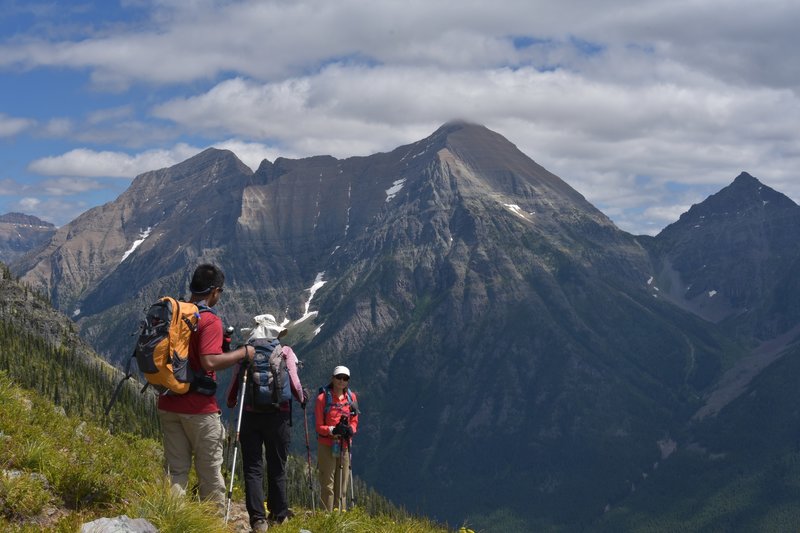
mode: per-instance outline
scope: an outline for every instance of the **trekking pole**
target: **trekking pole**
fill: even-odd
[[[350,496],[350,500],[351,508],[356,506],[356,501],[354,493],[354,489],[352,467],[352,441],[349,437],[347,443],[349,463],[348,461],[349,478]]]
[[[243,367],[244,370],[242,380],[241,389],[241,395],[239,399],[239,403],[235,437],[233,444],[233,456],[231,464],[231,474],[229,488],[227,493],[226,508],[224,520],[225,524],[228,522],[230,507],[235,476],[235,467],[239,441],[240,435],[240,431],[243,409],[247,378],[247,372],[245,367]]]
[[[343,462],[345,455],[344,443],[340,443],[339,464],[338,468],[339,472],[339,488],[338,486],[339,499],[338,504],[340,512],[346,511],[346,496],[347,495],[343,494],[345,487],[345,478],[344,473]]]
[[[312,506],[312,511],[315,512],[315,498],[313,486],[313,480],[311,460],[311,456],[309,440],[309,436],[307,419],[305,406],[303,406],[303,411],[305,434],[305,441],[307,452],[308,476],[308,482],[309,490]]]
[[[131,371],[131,364],[135,356],[135,351],[128,360],[127,364],[125,369],[124,376],[117,385],[105,410],[105,415],[108,416],[120,393],[124,384],[124,382],[131,378],[134,375]]]
[[[228,474],[230,474],[231,470],[232,455],[233,451],[231,447],[232,443],[233,424],[234,416],[232,410],[228,417],[228,421],[226,431],[226,461],[225,466]]]

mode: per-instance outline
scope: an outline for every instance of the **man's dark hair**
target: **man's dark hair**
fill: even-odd
[[[189,286],[190,291],[194,294],[206,294],[216,287],[221,288],[224,284],[225,278],[224,274],[220,268],[211,264],[200,264],[195,270]]]

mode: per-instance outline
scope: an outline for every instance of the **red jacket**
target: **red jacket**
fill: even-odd
[[[339,422],[343,415],[349,416],[349,424],[355,435],[358,425],[358,413],[357,408],[352,408],[347,398],[348,388],[340,398],[332,397],[332,402],[327,413],[325,413],[326,396],[326,392],[323,392],[318,395],[315,402],[315,414],[316,430],[318,437],[318,442],[327,446],[332,446],[335,439],[339,439],[339,436],[333,436],[331,432]],[[355,392],[348,391],[352,398],[353,403],[357,406],[357,397]]]

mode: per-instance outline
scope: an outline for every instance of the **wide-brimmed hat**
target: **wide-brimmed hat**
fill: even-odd
[[[253,317],[256,323],[256,327],[252,329],[248,342],[261,339],[273,339],[282,337],[288,330],[284,327],[278,324],[274,316],[270,314],[263,314]]]

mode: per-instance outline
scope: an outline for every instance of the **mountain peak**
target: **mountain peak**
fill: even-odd
[[[759,180],[751,175],[747,171],[742,171],[734,180],[733,184],[740,183],[738,184],[745,183],[756,183],[760,184]]]
[[[464,129],[488,130],[486,127],[480,124],[461,119],[453,119],[441,125],[432,135],[432,137],[444,134],[446,135],[450,133]]]
[[[664,230],[687,223],[694,224],[702,220],[708,221],[713,217],[741,216],[746,213],[753,213],[761,211],[767,213],[779,210],[796,208],[798,206],[792,200],[783,194],[765,185],[747,172],[741,172],[732,183],[698,204],[693,205],[678,221]]]

